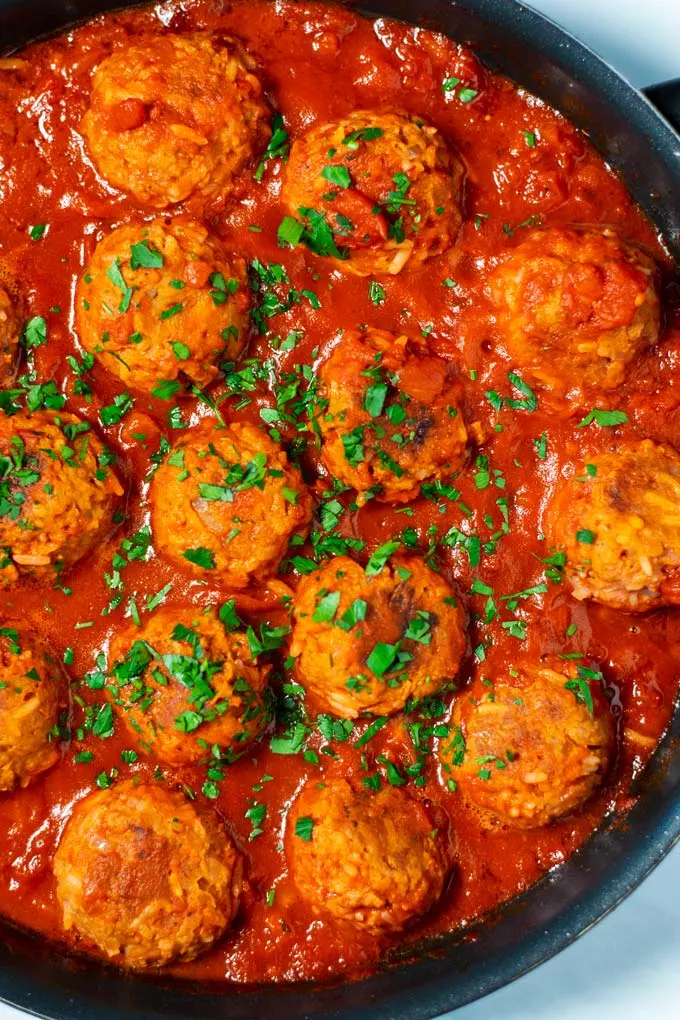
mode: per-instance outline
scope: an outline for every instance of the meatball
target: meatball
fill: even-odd
[[[320,709],[349,719],[363,714],[390,715],[401,711],[408,701],[435,694],[454,678],[466,645],[463,611],[450,585],[416,556],[393,556],[377,574],[346,557],[333,558],[318,571],[304,578],[297,589],[293,607],[294,622],[291,649],[299,682],[312,695]]]
[[[111,456],[87,424],[69,413],[40,412],[30,413],[20,412],[11,417],[0,413],[0,548],[5,552],[0,566],[5,583],[13,583],[21,573],[40,577],[54,577],[80,560],[112,530],[115,504],[123,489],[111,466]]]
[[[316,911],[376,935],[399,931],[429,911],[441,896],[450,866],[444,841],[424,805],[401,789],[390,786],[377,791],[353,786],[343,778],[322,783],[308,782],[293,806],[286,822],[286,851],[291,874],[300,893]]]
[[[172,562],[203,578],[211,577],[233,588],[244,588],[252,580],[261,581],[276,571],[293,534],[306,530],[311,518],[311,499],[298,470],[290,464],[283,450],[260,429],[248,423],[233,423],[221,428],[212,420],[207,420],[183,434],[153,478],[150,493],[153,532],[157,548]]]
[[[242,861],[214,812],[200,811],[182,795],[155,783],[132,779],[86,797],[75,808],[63,834],[54,859],[57,893],[66,930],[74,929],[85,941],[130,969],[162,965],[172,961],[193,959],[214,944],[229,927],[238,909],[242,885]]]
[[[269,710],[265,695],[268,670],[259,667],[252,657],[245,633],[229,632],[213,610],[188,609],[163,608],[146,620],[141,628],[132,625],[115,636],[109,653],[110,673],[109,689],[125,723],[138,738],[141,746],[168,764],[196,763],[215,760],[232,761],[247,749],[269,722]]]
[[[573,812],[585,802],[601,782],[613,756],[614,724],[611,711],[601,692],[598,672],[582,667],[573,675],[547,667],[528,665],[514,669],[512,678],[492,685],[477,683],[471,695],[460,696],[454,709],[454,728],[448,740],[440,742],[439,752],[445,778],[453,778],[465,797],[491,819],[515,828],[537,828]]]
[[[467,433],[460,408],[462,394],[450,364],[427,353],[422,343],[376,329],[347,333],[320,369],[320,396],[324,402],[317,422],[323,438],[322,455],[325,466],[339,480],[363,493],[370,491],[383,501],[408,501],[418,494],[421,482],[441,479],[459,468],[464,460]]]
[[[659,333],[660,309],[654,261],[637,247],[622,241],[612,230],[592,231],[555,228],[533,231],[512,250],[491,275],[488,286],[508,355],[524,369],[534,383],[562,391],[590,389],[613,390],[623,382],[628,364],[647,347],[656,342]]]
[[[638,613],[662,605],[680,604],[680,454],[669,446],[643,440],[588,458],[588,463],[559,489],[548,514],[547,530],[552,544],[566,551],[566,572],[576,598],[582,600],[590,598],[605,605]]]
[[[292,144],[281,197],[294,216],[306,222],[314,242],[312,250],[339,259],[338,265],[361,276],[399,273],[408,261],[420,262],[444,252],[454,244],[462,219],[460,209],[463,169],[437,130],[420,118],[397,112],[367,111],[356,111],[338,122],[314,125]]]
[[[58,725],[59,713],[66,700],[66,686],[59,666],[47,648],[39,641],[28,637],[14,627],[4,625],[0,630],[0,790],[6,791],[18,786],[26,786],[38,775],[53,766],[59,758]]]
[[[16,376],[19,351],[19,337],[21,330],[21,323],[16,302],[0,281],[0,385],[12,384]]]
[[[201,224],[180,218],[121,226],[99,242],[79,282],[76,301],[76,324],[81,344],[127,385],[148,392],[161,380],[174,380],[181,374],[200,386],[208,385],[218,373],[217,360],[236,360],[247,342],[249,297],[244,260],[229,256]]]
[[[235,39],[213,40],[207,33],[182,36],[165,33],[140,38],[104,59],[93,74],[90,105],[80,125],[99,172],[110,184],[133,195],[142,204],[161,209],[184,200],[195,193],[205,197],[224,197],[233,192],[246,165],[266,144],[270,131],[267,123],[269,112],[252,60]]]

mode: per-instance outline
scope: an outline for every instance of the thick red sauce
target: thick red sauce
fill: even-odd
[[[101,615],[112,595],[102,579],[120,542],[146,522],[144,477],[162,434],[172,439],[165,402],[136,395],[134,410],[117,426],[102,428],[97,414],[123,387],[99,367],[89,373],[92,400],[74,394],[74,376],[64,357],[80,350],[71,324],[74,284],[97,240],[113,227],[149,215],[96,177],[77,128],[88,102],[91,71],[107,54],[143,30],[219,29],[240,37],[259,63],[268,93],[292,138],[314,120],[332,120],[359,108],[395,107],[425,116],[444,133],[466,166],[465,223],[454,251],[384,282],[386,301],[374,307],[366,279],[343,275],[303,249],[281,250],[275,233],[285,211],[278,200],[282,166],[271,162],[261,183],[248,180],[244,199],[223,209],[184,205],[246,258],[284,264],[293,286],[317,292],[320,310],[305,301],[271,321],[271,335],[252,339],[248,356],[271,359],[278,374],[321,357],[337,327],[355,328],[365,322],[387,330],[426,332],[433,350],[459,363],[468,422],[481,422],[489,464],[505,476],[505,488],[476,489],[470,470],[455,481],[473,515],[465,519],[459,503],[415,501],[410,518],[374,501],[344,520],[366,543],[364,558],[389,537],[412,526],[425,550],[434,527],[440,536],[462,523],[485,542],[502,524],[498,498],[507,498],[510,529],[473,569],[464,550],[440,547],[440,567],[464,597],[471,616],[482,608],[485,597],[468,595],[475,576],[504,595],[543,581],[542,513],[565,464],[611,444],[612,429],[577,428],[585,409],[555,405],[542,394],[537,411],[493,410],[483,393],[491,389],[510,396],[509,363],[496,354],[491,317],[481,286],[484,268],[532,216],[546,224],[605,223],[649,248],[664,268],[666,329],[660,345],[643,358],[626,386],[598,403],[626,410],[630,420],[617,434],[680,440],[680,390],[674,382],[680,358],[677,288],[658,240],[620,182],[580,134],[558,114],[504,78],[490,75],[470,52],[438,36],[391,22],[365,20],[342,9],[313,4],[195,0],[108,16],[23,52],[18,68],[0,70],[0,102],[17,129],[13,142],[0,132],[0,243],[3,261],[23,289],[27,315],[47,318],[50,341],[35,354],[40,379],[54,379],[68,397],[67,407],[94,424],[117,454],[128,489],[126,518],[112,538],[67,578],[73,594],[25,584],[1,595],[1,613],[48,637],[59,655],[73,646],[73,733],[83,719],[81,701],[97,703],[102,697],[80,682],[125,616],[129,595],[143,608],[146,596],[173,582],[166,604],[224,602],[227,593],[183,576],[158,557],[124,568],[124,603],[108,615]],[[673,610],[636,617],[572,600],[565,584],[550,584],[548,592],[529,599],[488,626],[471,618],[461,686],[475,669],[474,648],[486,644],[486,674],[547,652],[581,652],[599,661],[620,706],[620,753],[606,787],[576,815],[534,832],[487,828],[439,779],[434,755],[427,760],[424,795],[448,818],[456,861],[452,881],[438,909],[404,938],[453,930],[517,893],[572,854],[610,811],[630,806],[629,787],[668,724],[676,697],[680,650],[680,616]],[[369,973],[390,943],[321,921],[299,899],[287,873],[281,845],[287,807],[306,777],[360,768],[353,741],[334,745],[336,759],[321,754],[321,766],[270,752],[267,739],[232,767],[214,803],[246,858],[247,884],[238,923],[219,946],[199,961],[176,968],[181,975],[246,982],[315,979]],[[63,940],[51,868],[55,847],[73,804],[95,788],[95,777],[104,771],[151,773],[157,765],[143,756],[133,767],[121,764],[120,751],[133,745],[120,724],[114,737],[66,743],[61,763],[24,790],[0,796],[0,909],[10,920]],[[381,753],[402,765],[414,761],[411,742],[397,717],[364,748],[372,765]],[[274,596],[254,590],[236,598],[247,619],[284,622]],[[273,399],[264,388],[241,410],[231,398],[221,408],[231,418],[253,418]],[[199,769],[160,769],[168,782],[200,791],[204,777]],[[441,82],[454,75],[479,94],[467,105],[442,92]],[[245,814],[253,799],[268,806],[263,833],[253,841]],[[305,336],[292,353],[275,352],[268,340],[296,328]],[[189,397],[181,403],[186,422],[210,412]],[[526,621],[524,641],[501,628],[502,618]],[[533,440],[548,435],[547,457],[539,460]],[[317,465],[310,451],[303,462],[312,485]],[[50,224],[42,240],[31,240],[29,227]],[[93,750],[92,763],[75,764],[75,754]],[[323,744],[316,730],[309,747]],[[525,131],[540,139],[528,146]],[[277,890],[271,907],[265,894]]]

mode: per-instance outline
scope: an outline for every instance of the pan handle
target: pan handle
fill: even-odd
[[[680,78],[678,78],[650,86],[642,90],[646,96],[673,127],[680,133]]]

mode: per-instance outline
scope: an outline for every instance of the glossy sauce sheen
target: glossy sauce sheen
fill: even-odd
[[[461,502],[415,500],[410,518],[374,501],[344,519],[344,528],[367,542],[362,558],[406,527],[415,528],[424,551],[433,525],[441,535],[461,524],[487,541],[503,522],[497,499],[508,498],[510,530],[474,569],[462,549],[441,548],[440,569],[456,586],[471,614],[483,612],[485,597],[468,595],[477,576],[501,596],[544,581],[542,515],[564,465],[612,445],[615,429],[576,427],[588,409],[539,399],[537,411],[493,409],[484,394],[488,390],[515,397],[507,377],[513,366],[496,353],[493,320],[481,286],[487,270],[532,216],[546,224],[605,223],[646,246],[665,268],[664,303],[666,326],[661,344],[641,360],[626,385],[597,404],[624,409],[631,420],[617,436],[679,439],[677,288],[658,240],[619,182],[577,131],[540,101],[485,70],[471,53],[440,37],[382,20],[374,23],[337,8],[282,2],[220,3],[200,0],[109,16],[26,51],[24,68],[0,71],[0,110],[17,125],[14,142],[0,130],[0,240],[3,258],[24,289],[27,316],[45,316],[50,340],[36,354],[40,379],[54,378],[69,398],[67,407],[91,422],[117,454],[128,489],[128,516],[109,541],[68,576],[73,595],[25,583],[0,597],[3,615],[49,637],[60,657],[70,645],[76,652],[70,670],[77,698],[100,704],[102,695],[78,684],[125,616],[127,600],[134,593],[143,616],[146,596],[173,582],[165,605],[222,603],[229,594],[181,575],[158,557],[126,567],[124,603],[108,616],[101,613],[112,597],[102,578],[120,541],[146,523],[145,477],[161,434],[176,437],[167,420],[168,403],[136,395],[134,410],[117,427],[101,428],[97,412],[124,388],[99,367],[91,371],[92,402],[73,394],[74,377],[64,355],[81,353],[71,325],[74,284],[96,242],[114,226],[150,216],[96,176],[77,128],[87,106],[91,73],[104,57],[141,31],[213,29],[238,36],[256,59],[272,105],[281,112],[291,138],[315,120],[334,120],[358,108],[399,108],[426,117],[443,132],[466,166],[465,221],[455,250],[382,282],[387,300],[377,308],[369,298],[369,280],[339,274],[332,264],[302,249],[282,250],[275,239],[284,212],[278,197],[283,167],[270,162],[260,184],[248,172],[244,198],[219,210],[186,202],[183,210],[206,221],[237,254],[285,265],[293,287],[316,291],[322,306],[316,311],[306,300],[271,321],[269,337],[252,336],[248,357],[271,358],[277,372],[292,371],[295,364],[318,364],[338,330],[366,323],[395,332],[427,333],[432,350],[459,363],[467,423],[480,422],[491,469],[502,472],[506,487],[475,488],[474,458],[455,482]],[[529,598],[488,626],[471,619],[468,652],[458,681],[464,686],[476,667],[474,649],[486,642],[485,676],[506,670],[518,657],[536,659],[545,652],[582,653],[599,662],[620,711],[621,752],[606,787],[575,816],[535,832],[488,828],[440,781],[434,756],[428,757],[423,795],[448,826],[456,861],[450,885],[436,911],[403,937],[409,940],[457,928],[528,886],[581,845],[609,810],[628,808],[630,784],[668,724],[676,697],[680,633],[677,610],[636,617],[573,601],[565,584],[548,584],[548,593]],[[287,807],[305,778],[359,770],[361,753],[351,745],[367,724],[359,723],[350,742],[334,744],[336,758],[321,753],[319,766],[269,751],[267,738],[228,771],[215,804],[246,859],[246,890],[237,925],[209,955],[174,969],[181,975],[243,982],[326,978],[369,973],[397,938],[382,940],[321,921],[296,896],[281,849]],[[24,790],[0,796],[0,909],[8,918],[63,940],[50,860],[73,804],[95,788],[95,776],[116,767],[122,775],[154,772],[153,760],[123,766],[119,752],[135,745],[120,722],[114,737],[66,744],[61,763]],[[413,746],[400,718],[395,718],[365,748],[372,769],[381,753],[403,765],[414,761]],[[286,622],[274,594],[252,591],[236,598],[248,621]],[[230,398],[221,407],[229,418],[259,420],[259,409],[274,402],[264,389],[241,411]],[[160,769],[169,784],[186,783],[203,802],[201,769]],[[440,83],[453,75],[479,94],[467,105],[442,92]],[[268,806],[263,834],[251,841],[246,812],[254,799]],[[268,340],[301,329],[305,339],[290,354],[273,351]],[[311,444],[303,463],[307,479],[319,492],[325,483]],[[191,398],[182,401],[185,422],[210,412]],[[501,619],[527,622],[523,642],[502,629]],[[29,227],[49,223],[44,239],[31,241]],[[547,432],[547,457],[539,459],[534,441]],[[94,761],[76,765],[74,754],[93,750]],[[625,729],[650,738],[646,745],[625,738]],[[318,749],[323,743],[316,729],[308,746]],[[540,141],[531,148],[523,132],[534,132]],[[73,703],[75,729],[83,709]],[[263,775],[274,777],[253,792]],[[275,888],[273,907],[264,897]],[[473,509],[466,519],[459,502]]]

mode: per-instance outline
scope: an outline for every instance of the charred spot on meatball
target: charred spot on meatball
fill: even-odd
[[[237,40],[221,38],[219,44],[207,34],[180,36],[168,32],[162,35],[149,35],[125,46],[102,61],[93,74],[90,105],[80,125],[100,174],[114,186],[133,195],[141,204],[161,209],[197,194],[203,198],[225,198],[234,191],[246,166],[265,145],[269,136],[269,110],[251,59]]]
[[[0,790],[7,791],[19,786],[25,787],[36,777],[53,766],[59,759],[59,712],[67,703],[66,682],[60,667],[47,647],[39,640],[29,637],[14,625],[0,627]]]
[[[97,245],[78,284],[76,299],[76,324],[81,344],[126,385],[149,393],[159,382],[175,381],[180,376],[203,388],[217,376],[220,360],[235,361],[247,343],[249,298],[244,260],[228,254],[201,224],[182,218],[124,225],[104,237]]]
[[[185,432],[154,475],[150,491],[153,534],[160,552],[178,566],[203,578],[210,577],[236,588],[246,587],[250,581],[263,581],[277,570],[292,536],[305,532],[311,518],[311,498],[298,470],[288,460],[284,451],[260,429],[248,423],[234,423],[219,427],[212,419]]]
[[[299,683],[305,688],[315,708],[352,719],[364,714],[392,715],[402,710],[409,699],[420,699],[436,693],[453,682],[465,648],[464,613],[449,583],[417,557],[394,556],[378,573],[369,572],[348,557],[336,557],[301,581],[294,599],[291,650]]]
[[[416,416],[414,421],[413,436],[413,441],[416,446],[422,447],[425,443],[435,423],[435,419],[430,415],[423,417]]]
[[[513,668],[511,679],[500,678],[490,686],[477,682],[470,693],[459,698],[454,709],[452,733],[440,742],[439,752],[444,778],[453,780],[470,803],[492,824],[502,824],[515,828],[535,828],[549,824],[577,810],[596,791],[610,765],[614,753],[615,729],[611,710],[601,688],[600,672],[580,665],[573,673],[534,665]]]
[[[13,416],[0,415],[0,574],[5,584],[14,584],[21,574],[44,578],[57,576],[77,562],[114,528],[114,509],[123,489],[111,465],[114,459],[87,423],[70,414],[41,411],[30,413],[22,411]]]
[[[109,691],[123,720],[143,749],[169,764],[231,763],[247,750],[268,725],[270,714],[266,688],[269,669],[258,665],[252,654],[244,631],[228,630],[214,609],[207,610],[164,608],[155,613],[139,628],[133,624],[115,636],[109,655]]]
[[[302,238],[316,254],[334,257],[339,267],[362,276],[399,273],[409,260],[416,264],[444,252],[454,244],[462,220],[460,209],[463,168],[436,129],[421,118],[397,112],[357,111],[335,123],[315,124],[292,144],[282,196],[293,217],[308,228]]]
[[[642,612],[659,606],[680,604],[680,454],[670,446],[644,439],[592,457],[558,491],[549,510],[547,528],[551,542],[565,558],[565,571],[577,600],[591,599],[608,606],[633,612]]]
[[[132,779],[90,795],[77,804],[62,836],[53,862],[65,930],[74,930],[86,946],[93,946],[125,967],[140,968],[163,965],[173,961],[191,960],[209,949],[228,929],[238,910],[242,884],[242,861],[217,816],[210,811],[200,811],[183,796],[156,783]]]
[[[423,342],[371,328],[363,332],[355,331],[346,333],[319,370],[320,411],[315,423],[322,435],[322,460],[333,477],[358,490],[363,497],[368,493],[383,501],[407,502],[418,494],[421,484],[448,477],[463,465],[466,453],[467,433],[462,412],[462,392],[452,365],[428,353]]]
[[[286,850],[292,877],[301,894],[317,913],[375,935],[401,931],[427,913],[441,897],[450,867],[444,833],[439,832],[425,806],[402,789],[390,786],[378,791],[370,791],[353,785],[345,779],[334,779],[320,783],[307,783],[291,810],[286,826]]]
[[[630,362],[659,338],[660,308],[655,261],[635,245],[627,243],[610,230],[595,231],[558,228],[533,231],[508,253],[491,275],[487,289],[497,313],[497,324],[509,355],[523,368],[532,382],[561,393],[616,389],[624,380]]]

